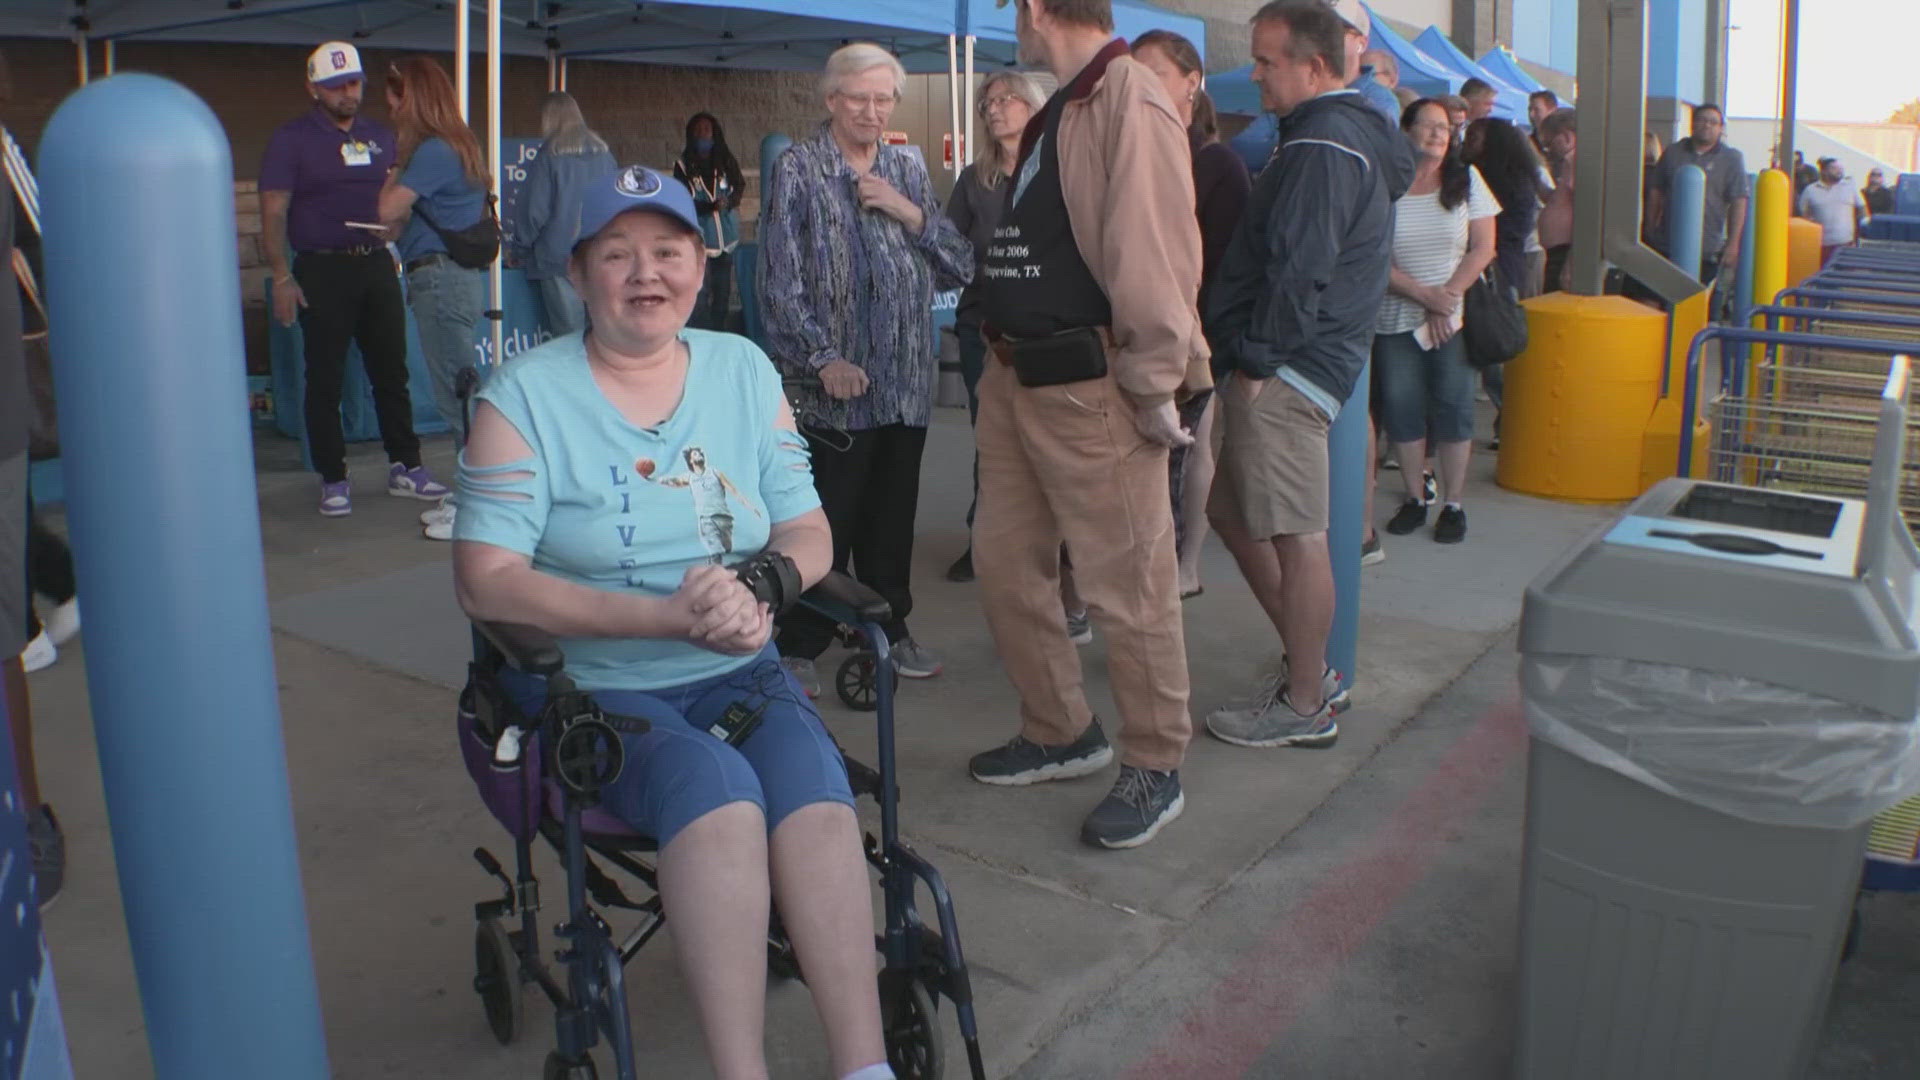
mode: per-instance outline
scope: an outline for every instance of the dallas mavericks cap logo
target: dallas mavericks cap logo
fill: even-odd
[[[623,170],[616,182],[616,189],[620,194],[637,199],[651,198],[659,194],[662,187],[658,174],[643,166],[634,165]]]

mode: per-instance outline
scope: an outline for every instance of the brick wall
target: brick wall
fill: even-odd
[[[815,75],[674,67],[606,62],[573,62],[569,68],[569,85],[591,124],[609,141],[618,160],[668,167],[683,146],[685,119],[696,111],[709,111],[720,119],[749,179],[742,228],[749,232],[757,208],[758,142],[768,133],[802,134],[824,115]],[[263,286],[270,273],[260,243],[260,208],[255,179],[270,133],[311,105],[301,80],[306,50],[293,47],[122,43],[117,50],[118,70],[150,72],[178,80],[206,101],[225,126],[234,158],[237,243],[249,368],[265,372],[267,322]],[[14,95],[3,120],[32,158],[52,112],[78,84],[72,44],[38,40],[0,39],[12,76]],[[507,60],[502,79],[502,135],[536,138],[547,79],[546,61],[514,57]],[[370,115],[387,118],[378,78],[398,52],[366,48],[362,61],[376,80],[365,101]],[[477,132],[485,132],[484,54],[473,56],[471,117]],[[438,57],[451,70],[451,54]]]

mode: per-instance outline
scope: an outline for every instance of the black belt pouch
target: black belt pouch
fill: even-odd
[[[1012,340],[1008,342],[1016,377],[1024,387],[1043,387],[1076,383],[1104,377],[1108,370],[1106,345],[1099,331],[1093,328],[1078,328],[1039,338]]]

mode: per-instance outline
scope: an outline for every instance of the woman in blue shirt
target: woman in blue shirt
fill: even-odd
[[[459,602],[474,619],[530,624],[558,636],[570,676],[610,711],[650,721],[646,735],[626,735],[626,768],[602,794],[604,807],[659,841],[660,890],[718,1077],[764,1077],[765,936],[771,887],[827,1031],[836,1077],[887,1079],[873,967],[871,902],[853,801],[839,751],[771,646],[771,616],[728,566],[767,549],[789,556],[809,587],[828,571],[833,545],[778,375],[759,348],[737,336],[687,329],[706,265],[704,245],[687,188],[638,165],[605,177],[585,190],[570,275],[591,317],[588,332],[555,339],[504,364],[479,396],[471,441],[461,460],[454,568]],[[710,734],[707,727],[735,704],[761,712],[761,723],[737,747]],[[525,706],[537,706],[538,687],[522,686]]]
[[[440,234],[472,228],[487,213],[492,184],[478,141],[459,114],[452,81],[438,62],[423,56],[408,56],[389,66],[385,90],[398,138],[397,164],[379,200],[382,222],[399,229],[398,244],[410,303],[437,410],[459,440],[465,424],[454,386],[457,373],[477,361],[475,330],[486,304],[486,272],[454,263]],[[452,495],[420,518],[428,539],[451,540],[457,499]]]
[[[511,254],[539,294],[549,329],[556,337],[585,329],[584,308],[568,277],[568,261],[578,236],[582,193],[592,180],[616,172],[616,164],[606,142],[586,125],[578,104],[568,92],[549,92],[542,107],[542,144],[527,170],[527,176],[514,210]]]

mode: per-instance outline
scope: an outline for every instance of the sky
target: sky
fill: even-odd
[[[1884,121],[1896,108],[1920,95],[1920,0],[1801,0],[1798,113],[1801,120]],[[1729,77],[1727,112],[1731,116],[1777,117],[1781,0],[1730,0]]]

